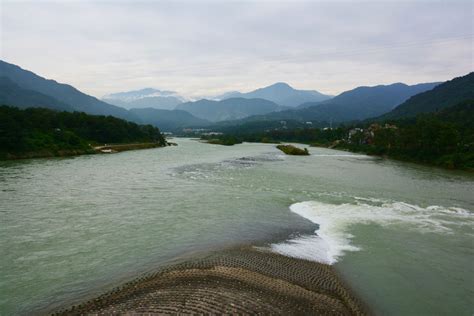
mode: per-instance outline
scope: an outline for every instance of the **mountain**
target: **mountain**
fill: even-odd
[[[308,110],[302,112],[315,118],[319,117],[327,121],[341,121],[360,120],[381,115],[388,112],[412,96],[425,91],[432,89],[440,83],[436,82],[434,83],[425,83],[413,85],[408,85],[401,83],[397,83],[389,85],[380,85],[372,87],[359,87],[349,91],[344,92],[330,100],[318,103],[309,103],[301,105],[302,108],[307,108]]]
[[[211,123],[208,121],[198,118],[187,112],[182,110],[166,110],[150,108],[143,108],[139,109],[132,109],[130,110],[135,116],[139,118],[141,123],[146,124],[150,124],[159,127],[161,131],[170,132],[181,130],[186,127],[201,127],[210,125]]]
[[[433,89],[416,95],[406,101],[398,106],[392,111],[381,117],[383,119],[390,119],[408,117],[413,117],[420,113],[435,112],[442,109],[447,108],[465,100],[474,100],[474,71],[464,76],[455,78],[449,81],[444,82]]]
[[[0,105],[8,105],[13,106],[24,109],[30,107],[41,107],[55,110],[64,111],[73,111],[72,107],[53,98],[38,92],[31,90],[24,89],[22,88],[6,77],[0,77]]]
[[[251,99],[256,98],[268,100],[280,105],[294,107],[306,102],[320,102],[331,98],[331,96],[323,94],[314,90],[297,90],[285,83],[280,82],[275,84],[246,93],[236,92],[229,92],[215,98],[222,100],[232,98],[244,98]]]
[[[249,116],[269,113],[275,111],[281,110],[282,107],[270,101],[262,99],[231,98],[220,101],[209,100],[205,99],[193,102],[188,102],[178,105],[176,109],[182,110],[186,111],[199,118],[214,122],[220,121],[241,119]]]
[[[402,83],[396,83],[389,85],[382,85],[371,87],[360,87],[344,92],[337,96],[329,100],[321,102],[302,104],[296,109],[272,113],[266,115],[247,118],[246,121],[279,120],[342,122],[348,121],[361,120],[380,115],[388,112],[411,96],[424,91],[429,90],[440,83],[427,83],[410,86]]]
[[[242,93],[241,93],[238,91],[229,91],[211,98],[211,99],[218,100],[222,100],[235,97],[241,97]]]
[[[35,91],[55,99],[60,102],[69,105],[73,110],[98,115],[109,115],[128,120],[134,120],[133,115],[124,109],[101,101],[94,97],[83,93],[69,85],[59,83],[53,80],[49,80],[37,75],[34,73],[23,69],[17,66],[0,60],[0,75],[7,78],[23,89]],[[35,106],[33,102],[30,106]]]
[[[103,97],[102,100],[108,103],[129,109],[138,108],[151,108],[172,110],[179,104],[183,103],[185,99],[173,91],[166,91],[150,88],[146,88],[144,89],[110,94]]]

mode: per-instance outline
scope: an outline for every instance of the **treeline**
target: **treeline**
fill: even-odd
[[[148,125],[140,125],[110,116],[98,116],[75,112],[62,112],[41,108],[30,108],[22,110],[15,107],[0,106],[0,158],[14,157],[60,155],[69,153],[83,153],[92,151],[91,145],[110,143],[155,142],[162,146],[166,144],[165,140],[158,128]]]
[[[264,131],[252,132],[248,132],[243,129],[237,129],[233,132],[227,133],[220,135],[215,135],[209,136],[205,135],[201,136],[201,139],[208,140],[208,142],[215,144],[230,145],[238,144],[244,141],[249,142],[274,143],[285,142],[295,142],[308,144],[316,146],[329,146],[335,141],[344,137],[347,133],[347,127],[339,127],[335,129],[305,128],[287,128],[283,129],[281,128]]]
[[[449,168],[474,170],[474,100],[469,100],[438,112],[426,114],[421,114],[414,118],[409,119],[389,120],[378,122],[367,122],[346,126],[342,125],[335,129],[305,128],[270,130],[263,132],[251,133],[239,132],[231,135],[227,134],[214,138],[231,139],[236,143],[244,141],[251,142],[296,142],[342,149],[376,155],[386,156],[397,159],[425,163]]]
[[[363,132],[357,132],[351,141],[341,142],[338,146],[349,150],[365,152],[369,154],[382,155],[398,159],[431,164],[454,169],[465,169],[474,170],[474,100],[469,100],[438,112],[427,114],[421,114],[412,119],[386,121],[387,127],[383,126],[370,130],[371,126],[362,126]]]

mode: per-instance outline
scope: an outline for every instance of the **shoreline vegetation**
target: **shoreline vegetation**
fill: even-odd
[[[312,128],[276,129],[259,132],[247,132],[245,127],[234,127],[225,131],[220,135],[213,135],[213,143],[217,144],[221,142],[231,145],[243,142],[257,142],[268,143],[291,142],[305,144],[312,146],[343,150],[399,160],[452,169],[474,171],[474,100],[468,100],[448,108],[432,113],[420,114],[413,118],[395,119],[390,119],[378,121],[368,121],[346,125],[341,125],[335,128]]]
[[[145,313],[168,314],[294,314],[296,310],[298,314],[365,315],[369,314],[367,307],[362,304],[344,283],[332,266],[310,261],[285,256],[246,246],[215,252],[163,268],[152,274],[138,278],[104,294],[77,305],[53,312],[54,315],[110,314],[114,313],[126,314]]]
[[[0,106],[0,160],[6,160],[53,157],[63,157],[87,154],[107,153],[122,152],[120,151],[163,147],[169,145],[158,128],[148,125],[140,125],[110,116],[100,116],[90,115],[80,112],[62,112],[41,108],[32,108],[22,109],[6,106]]]

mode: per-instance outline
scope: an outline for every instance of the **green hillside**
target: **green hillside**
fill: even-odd
[[[451,80],[439,85],[433,89],[416,95],[412,97],[405,102],[401,104],[392,111],[381,117],[381,119],[399,118],[408,117],[413,117],[420,113],[435,112],[454,105],[465,100],[474,99],[474,71],[464,76],[455,78]]]
[[[92,152],[91,145],[98,144],[148,142],[154,142],[161,146],[166,144],[165,140],[158,129],[149,125],[140,125],[110,116],[95,116],[77,112],[60,112],[42,108],[30,108],[22,110],[15,107],[0,106],[0,158],[15,158],[70,155]]]

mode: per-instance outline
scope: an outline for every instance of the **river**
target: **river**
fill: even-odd
[[[242,144],[229,147],[205,144],[189,139],[175,139],[179,146],[124,152],[116,154],[0,162],[0,315],[42,313],[101,293],[137,276],[194,254],[239,244],[251,244],[288,255],[333,264],[347,282],[377,315],[473,315],[474,305],[474,174],[446,170],[321,148],[310,148],[311,156],[285,156],[271,144]]]

